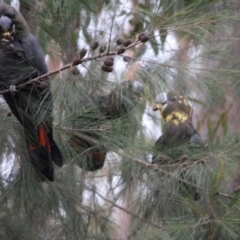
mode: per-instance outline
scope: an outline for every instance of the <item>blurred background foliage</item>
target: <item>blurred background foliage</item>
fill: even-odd
[[[57,239],[139,239],[165,240],[172,239],[204,239],[211,240],[238,239],[240,235],[240,170],[239,166],[240,98],[240,72],[239,68],[240,50],[240,0],[235,0],[117,0],[23,0],[11,2],[21,11],[44,50],[50,71],[55,70],[77,58],[81,49],[86,48],[88,57],[99,55],[99,48],[94,51],[89,48],[95,40],[102,47],[111,50],[116,49],[116,39],[120,37],[134,41],[141,32],[149,33],[150,41],[127,50],[124,54],[115,56],[113,72],[107,73],[101,70],[103,58],[94,59],[78,66],[78,75],[72,74],[71,68],[51,76],[52,89],[54,100],[54,131],[55,137],[62,150],[65,162],[63,168],[56,170],[56,180],[52,183],[39,183],[36,179],[31,165],[27,160],[25,147],[22,141],[22,129],[13,116],[7,117],[8,107],[1,100],[0,119],[1,159],[0,204],[1,208],[0,221],[0,239]],[[194,109],[193,118],[194,125],[204,140],[206,147],[197,157],[199,161],[190,163],[186,166],[179,162],[154,171],[150,160],[154,150],[154,143],[161,134],[161,121],[159,113],[154,113],[151,109],[157,94],[173,90],[182,94],[188,99]],[[94,97],[107,95],[122,82],[129,79],[140,81],[144,86],[144,97],[128,115],[113,120],[103,121],[95,104]],[[94,172],[88,172],[79,167],[86,159],[83,152],[73,151],[70,139],[75,133],[84,135],[86,131],[101,136],[97,143],[108,151],[106,160],[102,169]],[[194,179],[201,195],[200,200],[195,201],[179,193],[177,177],[183,168],[188,179]],[[131,56],[131,61],[127,62],[123,60],[123,56]]]

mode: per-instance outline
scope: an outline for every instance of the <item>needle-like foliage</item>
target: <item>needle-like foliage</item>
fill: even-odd
[[[239,103],[240,95],[239,45],[240,27],[240,2],[232,1],[191,0],[187,1],[175,0],[114,1],[104,0],[50,0],[28,1],[12,1],[20,4],[20,10],[45,52],[51,80],[51,88],[53,99],[54,137],[63,154],[64,164],[62,168],[55,168],[55,182],[40,181],[28,156],[22,127],[10,111],[4,100],[0,98],[0,204],[1,208],[0,221],[0,239],[68,240],[83,239],[143,239],[162,240],[183,239],[230,240],[238,239],[240,235],[240,173],[239,169],[240,147],[239,137],[240,125]],[[192,117],[194,126],[204,140],[204,146],[198,148],[187,145],[173,146],[166,151],[156,149],[155,142],[160,136],[164,128],[164,122],[160,115],[151,110],[157,95],[170,91],[174,91],[185,96],[193,109]],[[199,197],[195,200],[186,189],[196,188]],[[152,157],[157,154],[164,160],[152,164]],[[38,113],[45,117],[46,109],[41,108]],[[19,91],[28,85],[18,87]],[[41,78],[33,80],[41,82]]]

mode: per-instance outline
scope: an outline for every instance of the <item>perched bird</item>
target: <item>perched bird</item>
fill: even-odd
[[[48,69],[45,61],[43,52],[36,38],[31,34],[28,26],[22,15],[14,7],[0,2],[0,70],[0,90],[10,89],[12,91],[2,94],[11,111],[23,127],[25,135],[28,150],[31,161],[34,166],[39,177],[44,180],[46,178],[51,181],[54,181],[54,174],[53,161],[60,167],[63,165],[62,155],[53,138],[52,121],[52,97],[50,89],[50,82],[48,77],[17,90],[15,86],[47,73]]]
[[[203,140],[199,134],[195,129],[192,123],[192,115],[193,111],[187,100],[182,96],[177,95],[173,92],[169,92],[167,95],[167,101],[161,103],[157,98],[156,103],[153,107],[154,112],[155,111],[159,110],[163,119],[165,124],[163,134],[156,142],[156,146],[169,146],[173,145],[175,146],[184,143],[192,143],[203,144]]]
[[[100,110],[108,119],[112,119],[117,118],[126,114],[134,108],[138,104],[142,97],[144,92],[144,88],[142,84],[138,81],[134,80],[126,80],[128,81],[123,81],[120,85],[108,95],[99,97],[98,104]]]
[[[127,80],[118,85],[118,86],[107,95],[100,96],[90,95],[86,94],[79,103],[81,108],[75,107],[82,110],[81,111],[73,123],[73,129],[82,129],[81,132],[74,133],[70,140],[70,144],[79,156],[77,163],[79,166],[87,171],[94,171],[102,168],[104,164],[107,152],[109,148],[104,137],[112,135],[112,121],[119,119],[126,120],[129,126],[129,120],[128,115],[133,108],[138,104],[143,92],[143,86],[139,81],[131,80]],[[106,128],[104,134],[96,129]],[[120,147],[124,147],[124,143],[116,142]]]
[[[152,109],[155,111],[159,110],[164,121],[163,133],[156,142],[155,146],[158,152],[153,158],[152,161],[153,163],[164,164],[167,162],[175,161],[182,162],[188,160],[196,160],[190,157],[202,150],[203,146],[203,141],[201,137],[193,125],[192,120],[193,109],[192,108],[184,97],[173,92],[168,92],[166,101],[162,101],[158,97],[155,104]],[[179,181],[181,184],[194,199],[198,200],[200,196],[195,187],[189,186],[185,183]],[[183,180],[186,174],[183,170],[180,175]]]

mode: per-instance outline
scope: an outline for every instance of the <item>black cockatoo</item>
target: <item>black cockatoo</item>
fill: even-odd
[[[130,121],[128,114],[138,104],[140,99],[143,94],[143,85],[139,81],[131,80],[127,80],[118,85],[118,87],[110,92],[110,94],[101,96],[91,95],[86,94],[79,103],[81,108],[76,107],[82,111],[73,124],[73,128],[83,130],[79,133],[74,134],[70,140],[70,144],[79,155],[79,158],[77,162],[79,166],[87,171],[94,171],[103,167],[108,149],[109,149],[102,135],[102,132],[96,130],[107,126],[108,130],[106,130],[105,135],[113,134],[111,126],[112,121],[121,118],[126,118],[126,121]],[[120,147],[124,147],[124,144],[119,143]],[[127,122],[128,126],[129,122]]]
[[[53,161],[60,167],[63,165],[62,155],[53,138],[52,121],[52,97],[50,89],[50,82],[48,76],[40,81],[13,91],[17,85],[28,81],[32,79],[47,73],[48,69],[45,61],[43,52],[36,38],[31,34],[28,26],[22,15],[13,7],[6,4],[0,3],[0,35],[1,39],[0,44],[0,90],[10,89],[11,91],[3,94],[4,98],[14,115],[22,125],[24,130],[28,150],[30,158],[40,178],[54,181],[54,174]]]
[[[204,145],[201,137],[194,127],[192,121],[192,116],[193,110],[186,99],[184,97],[173,92],[169,92],[167,95],[167,101],[162,101],[161,99],[157,98],[155,105],[153,106],[153,110],[155,111],[159,110],[164,121],[163,129],[162,134],[156,142],[155,146],[158,152],[153,158],[152,161],[153,163],[162,164],[171,163],[171,161],[179,161],[183,161],[187,159],[192,160],[199,160],[197,159],[192,159],[192,156],[203,150]],[[194,199],[198,200],[200,196],[195,187],[190,186],[180,181],[181,184]],[[182,171],[180,175],[184,180],[185,175],[185,171]]]

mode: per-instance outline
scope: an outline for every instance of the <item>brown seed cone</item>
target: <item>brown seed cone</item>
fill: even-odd
[[[128,39],[123,42],[123,46],[128,47],[132,42],[132,40]]]
[[[72,61],[72,65],[75,66],[81,64],[82,62],[81,58],[77,58]]]
[[[150,39],[149,35],[145,34],[147,35],[142,35],[139,40],[142,42],[146,42]]]
[[[99,49],[99,53],[104,53],[106,49],[106,46],[101,46]]]
[[[138,36],[138,40],[141,41],[140,39],[142,36],[148,34],[144,32],[140,33]]]
[[[116,43],[117,45],[121,45],[124,41],[122,38],[118,38],[116,41]]]
[[[84,47],[83,49],[81,49],[79,54],[80,56],[80,58],[82,58],[86,55],[87,51]]]
[[[117,49],[117,54],[119,55],[125,52],[126,49],[123,47],[121,47]]]
[[[97,49],[99,45],[99,42],[95,41],[91,43],[93,44],[90,45],[90,49],[93,50]]]
[[[104,65],[109,66],[113,66],[114,62],[113,58],[106,58],[104,61]]]
[[[80,73],[78,68],[77,67],[73,67],[71,70],[71,73],[74,75],[79,75]]]
[[[112,72],[113,70],[114,69],[110,66],[103,65],[102,68],[103,71],[108,72]]]

